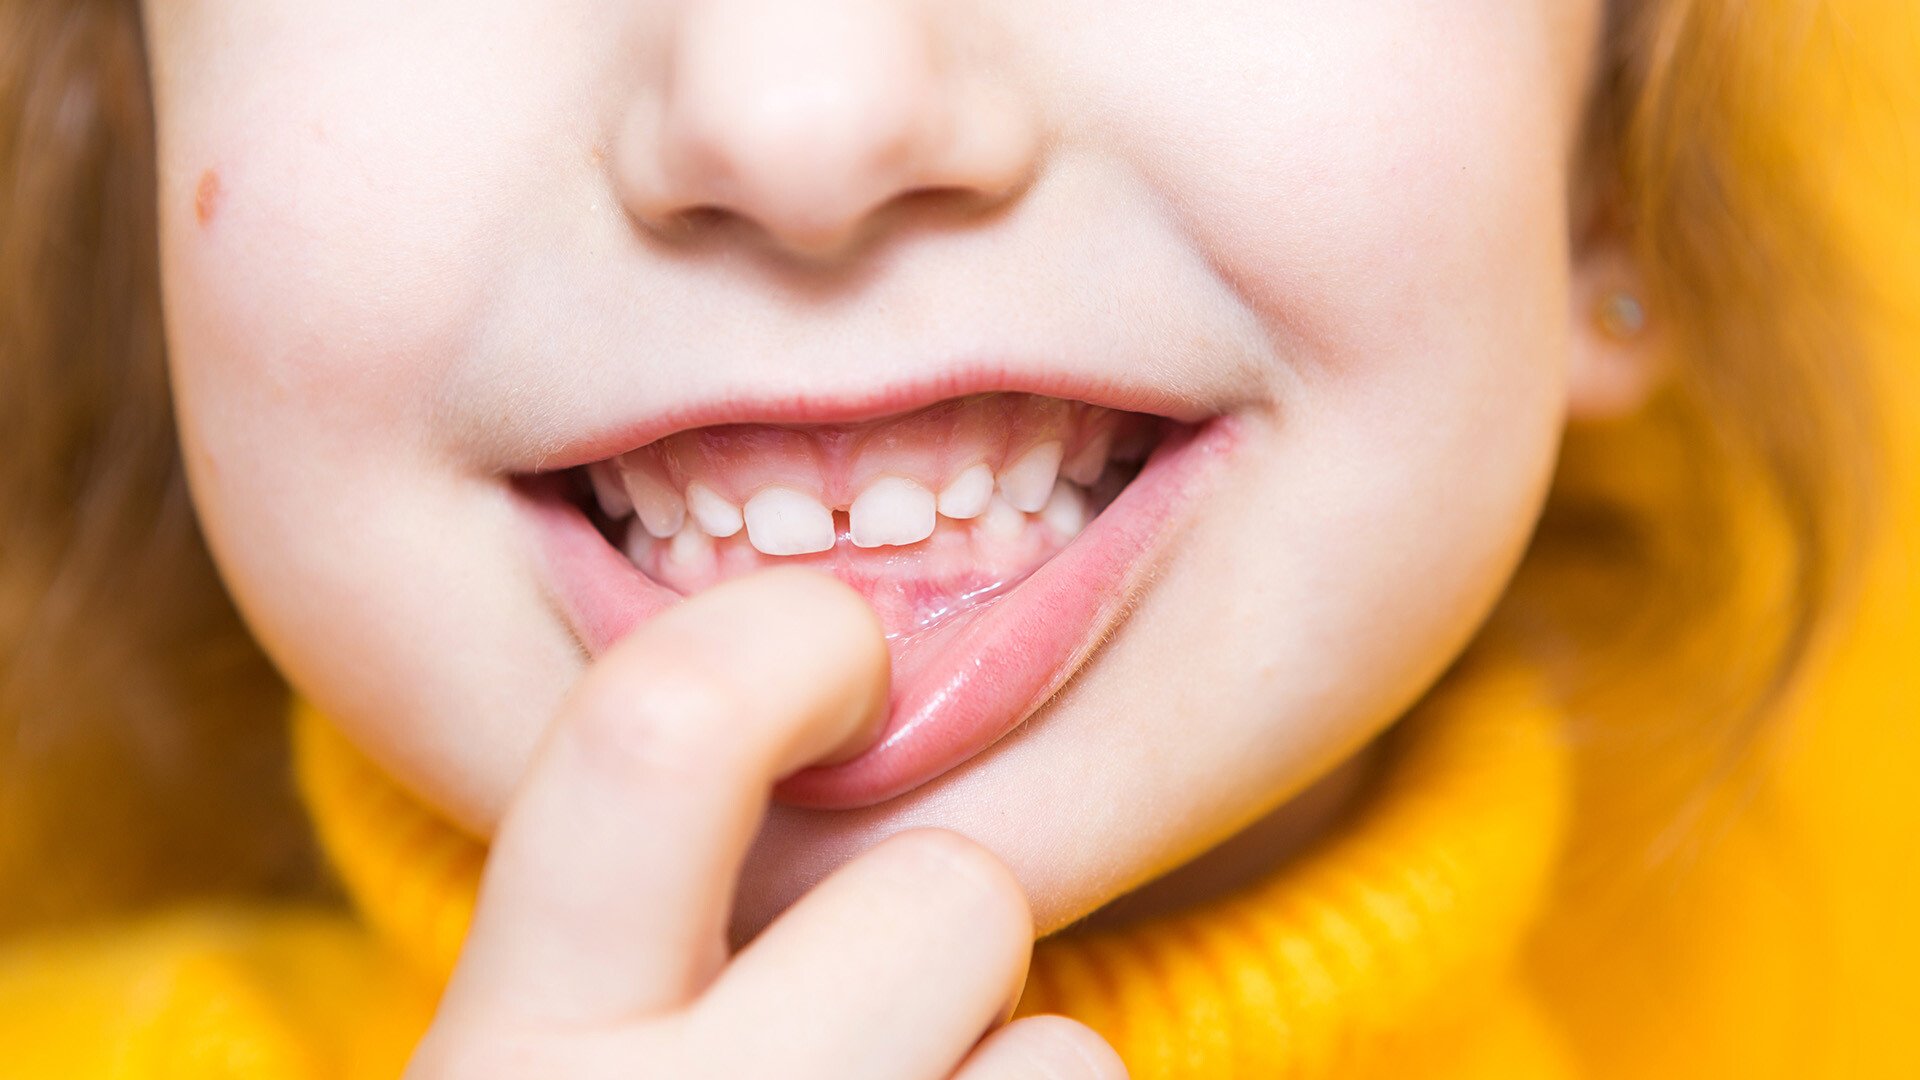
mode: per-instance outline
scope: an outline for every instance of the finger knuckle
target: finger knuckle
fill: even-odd
[[[655,778],[708,776],[728,766],[740,741],[736,720],[739,715],[738,691],[714,676],[694,669],[668,670],[652,668],[625,679],[600,681],[584,688],[573,710],[569,732],[589,759],[615,771]]]

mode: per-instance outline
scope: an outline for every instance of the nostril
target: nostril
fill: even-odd
[[[905,192],[893,199],[889,209],[934,217],[960,218],[972,216],[1007,204],[1003,193],[960,184],[929,184]]]
[[[774,230],[763,219],[718,205],[704,204],[630,216],[639,227],[656,238],[678,245],[696,246],[720,242],[749,244],[764,247],[779,255],[813,261],[830,261],[842,257],[870,232],[865,218],[840,227],[812,227],[797,223]]]
[[[906,219],[912,218],[915,225],[938,227],[959,226],[1007,205],[1003,198],[968,187],[955,185],[931,185],[907,191],[863,213],[843,216],[836,222],[831,214],[816,214],[817,224],[809,225],[796,221],[777,233],[755,218],[718,204],[706,203],[662,211],[637,221],[640,226],[662,239],[687,245],[729,236],[740,238],[750,234],[755,241],[814,261],[844,257],[870,237],[908,227]]]
[[[691,6],[672,26],[660,72],[626,111],[611,158],[622,197],[636,222],[665,237],[751,236],[810,258],[837,256],[880,230],[876,220],[899,221],[901,207],[971,209],[1009,196],[1033,173],[1041,142],[1036,104],[943,38],[958,25],[917,8],[878,0],[838,0],[799,6],[783,0],[733,0],[725,4]]]
[[[746,222],[739,215],[721,205],[702,204],[671,210],[655,215],[647,224],[656,232],[665,237],[684,240],[737,227]]]

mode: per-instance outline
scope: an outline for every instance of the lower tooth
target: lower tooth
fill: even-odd
[[[637,520],[628,525],[623,549],[628,559],[636,565],[644,564],[652,555],[659,541],[648,533]]]
[[[979,519],[976,528],[988,537],[1001,540],[1010,540],[1019,537],[1027,526],[1027,515],[997,494],[992,497],[986,510]]]
[[[711,560],[713,553],[713,540],[701,528],[689,522],[668,543],[667,559],[681,570],[693,569]]]

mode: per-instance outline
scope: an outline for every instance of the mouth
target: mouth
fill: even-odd
[[[657,434],[651,440],[575,466],[519,476],[515,486],[537,523],[557,605],[589,655],[595,657],[653,613],[722,581],[772,565],[806,565],[834,575],[866,596],[886,631],[892,666],[889,716],[876,744],[846,763],[802,769],[776,785],[774,799],[790,805],[845,810],[893,799],[970,759],[1016,728],[1066,684],[1124,619],[1233,436],[1229,416],[1176,417],[1036,393],[983,390],[870,416],[847,416],[829,408],[740,409],[737,417]]]

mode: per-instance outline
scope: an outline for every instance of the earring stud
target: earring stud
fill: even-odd
[[[1636,294],[1625,290],[1617,290],[1608,294],[1601,302],[1596,312],[1596,321],[1604,332],[1618,339],[1625,339],[1637,336],[1646,328],[1647,316],[1644,304]]]

